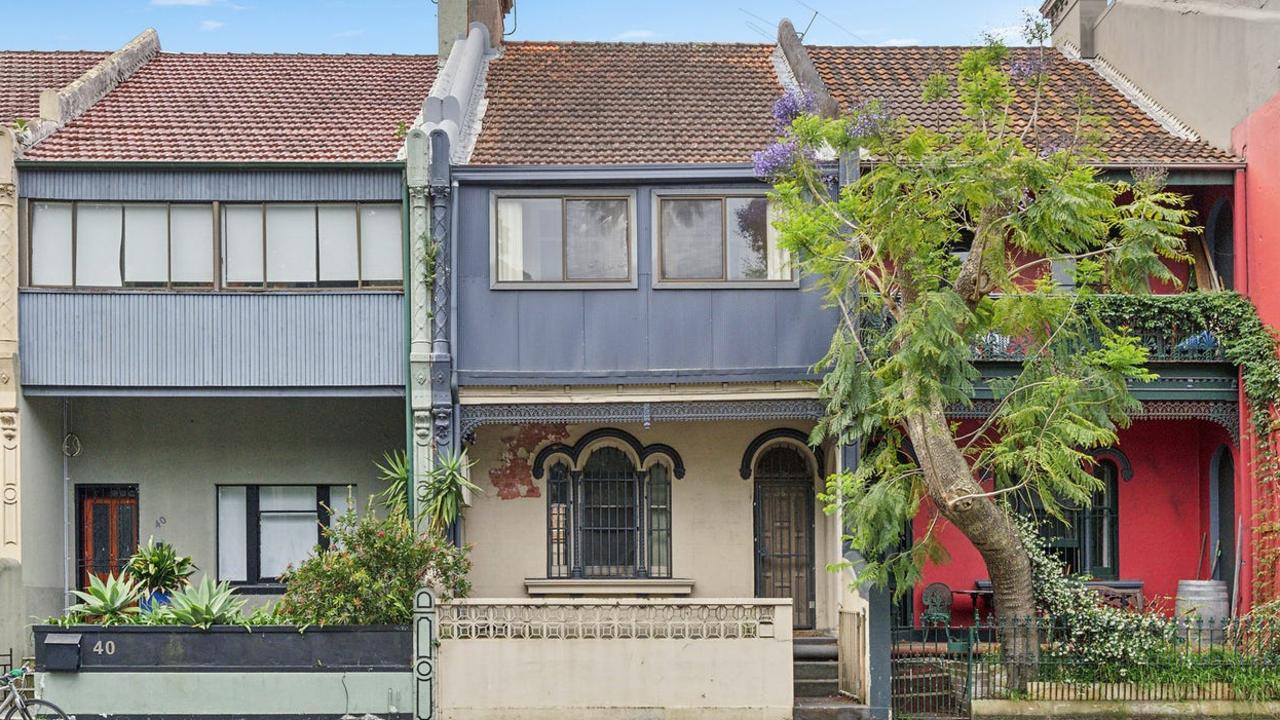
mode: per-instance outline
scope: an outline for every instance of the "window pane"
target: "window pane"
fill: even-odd
[[[328,282],[354,282],[358,280],[358,258],[356,212],[354,205],[321,205],[319,209],[319,246],[320,280]]]
[[[317,505],[317,495],[315,486],[297,485],[299,486],[264,486],[259,488],[259,511],[298,511],[315,512]]]
[[[336,519],[344,515],[353,509],[355,502],[354,495],[356,487],[348,485],[349,486],[336,486],[330,487],[330,499],[328,504],[330,509],[330,528],[334,525]]]
[[[212,207],[208,205],[173,205],[170,210],[171,279],[176,283],[201,284],[213,284],[213,224]]]
[[[166,207],[159,205],[130,205],[125,207],[125,281],[131,283],[162,284],[168,281],[168,216]]]
[[[499,281],[544,281],[557,282],[563,280],[562,253],[562,208],[560,198],[500,198],[497,202],[497,272]]]
[[[263,280],[263,258],[262,207],[258,205],[223,205],[223,212],[224,278],[226,283],[251,284],[261,284]]]
[[[400,205],[361,205],[360,212],[361,259],[362,276],[365,281],[400,281],[402,277],[402,238]]]
[[[72,246],[72,206],[68,203],[34,203],[31,232],[31,284],[36,285],[58,285],[69,286],[72,282],[71,250]]]
[[[648,547],[650,576],[655,577],[671,577],[671,487],[667,467],[658,463],[651,468],[649,474],[649,543]]]
[[[762,197],[752,198],[729,198],[725,200],[729,226],[727,236],[728,280],[789,280],[791,276],[788,256],[785,250],[778,246],[776,230],[772,226],[773,217],[767,199]]]
[[[719,199],[699,200],[661,200],[661,229],[662,278],[675,280],[719,279],[723,278],[722,205]]]
[[[628,201],[620,199],[608,200],[565,200],[567,257],[567,280],[625,280],[629,278],[628,226]]]
[[[276,578],[289,566],[298,564],[308,556],[319,541],[318,515],[314,512],[308,513],[282,513],[260,512],[260,575],[265,578]]]
[[[121,286],[120,256],[121,252],[122,207],[117,204],[83,204],[76,205],[76,286],[113,287]]]
[[[268,205],[266,209],[267,259],[267,282],[272,283],[312,283],[316,281],[316,208],[312,205]]]
[[[218,487],[218,507],[217,528],[218,550],[218,579],[228,581],[247,581],[246,520],[246,487]]]

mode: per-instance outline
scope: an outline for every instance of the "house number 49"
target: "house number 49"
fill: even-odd
[[[109,640],[105,642],[99,640],[93,646],[92,650],[95,654],[102,655],[114,655],[116,651],[116,646],[114,641]]]

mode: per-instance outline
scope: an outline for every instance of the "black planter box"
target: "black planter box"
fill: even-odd
[[[259,627],[217,626],[207,630],[182,627],[77,625],[69,627],[38,625],[34,627],[37,671],[105,672],[140,671],[372,672],[409,671],[413,660],[412,632],[409,626],[333,626],[325,627],[263,626]],[[73,645],[64,641],[66,635],[79,635],[77,664]]]

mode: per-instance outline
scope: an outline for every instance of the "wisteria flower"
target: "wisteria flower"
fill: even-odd
[[[1018,60],[1012,63],[1009,73],[1010,77],[1016,82],[1023,83],[1034,80],[1042,76],[1045,71],[1045,65],[1042,59],[1038,56],[1034,56],[1029,58]]]
[[[797,146],[795,141],[789,142],[777,142],[753,154],[753,167],[756,178],[771,178],[780,174],[794,163],[797,153]]]
[[[852,109],[852,119],[848,131],[850,136],[858,138],[870,137],[879,134],[884,131],[893,120],[892,115],[877,101],[867,101],[856,104]]]
[[[779,130],[790,125],[794,119],[804,114],[814,112],[816,108],[816,103],[812,94],[807,92],[789,91],[776,101],[773,108],[773,116]]]

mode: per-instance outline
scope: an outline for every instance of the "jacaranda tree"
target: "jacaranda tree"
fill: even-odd
[[[935,532],[941,523],[952,523],[982,554],[994,586],[996,615],[1002,622],[1034,616],[1031,563],[1010,514],[1017,497],[1062,518],[1066,506],[1086,506],[1101,483],[1092,475],[1089,449],[1111,446],[1138,406],[1127,383],[1149,379],[1145,347],[1121,328],[1107,326],[1091,314],[1089,298],[1098,292],[1144,294],[1154,282],[1178,284],[1165,261],[1188,261],[1183,239],[1192,231],[1182,197],[1166,191],[1153,173],[1122,181],[1105,179],[1097,165],[1103,121],[1091,112],[1086,97],[1072,103],[1071,132],[1048,137],[1038,122],[1047,78],[1043,48],[1013,63],[1008,49],[994,42],[968,52],[950,75],[935,75],[920,89],[926,101],[960,102],[964,121],[946,130],[915,126],[873,101],[831,117],[819,115],[810,96],[791,94],[778,101],[779,142],[755,155],[757,173],[772,180],[780,240],[837,311],[839,322],[820,367],[826,412],[812,438],[862,446],[861,465],[829,479],[827,501],[842,506],[848,542],[866,559],[859,578],[906,587],[919,579],[925,559],[945,560]],[[974,347],[1013,342],[1026,353],[1014,377],[987,379],[995,405],[983,420],[960,424],[948,419],[949,410],[970,407],[979,378]],[[862,158],[866,171],[838,186],[832,168],[838,158]],[[928,530],[905,550],[906,526],[923,513]],[[1071,273],[1073,288],[1054,281],[1052,269]],[[1013,643],[1026,661],[1035,653],[1034,643]]]

